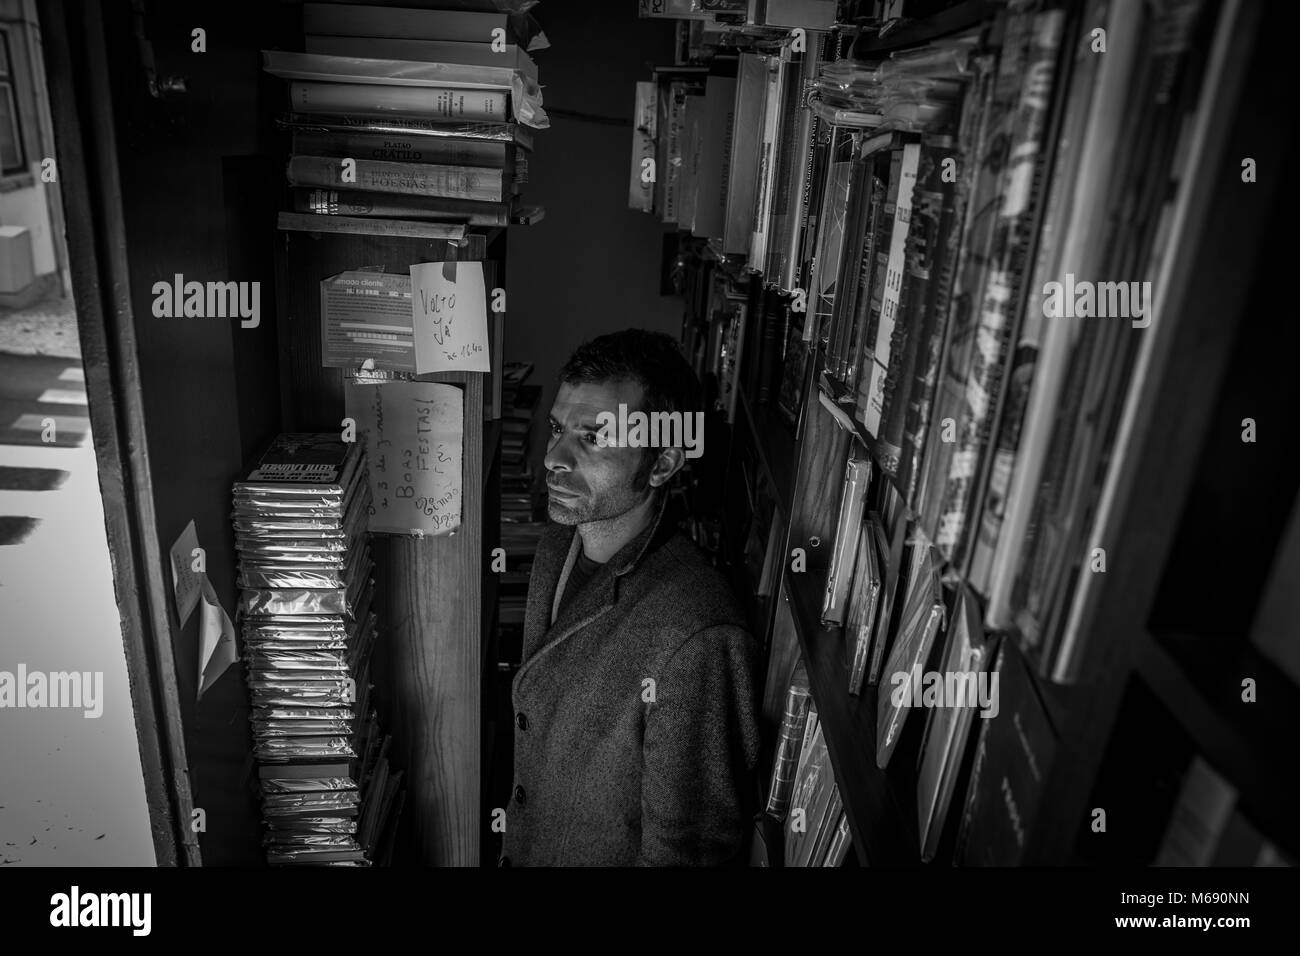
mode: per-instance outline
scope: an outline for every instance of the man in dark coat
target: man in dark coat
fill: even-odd
[[[756,645],[730,587],[691,540],[679,532],[666,486],[703,439],[698,382],[671,337],[631,329],[596,339],[579,348],[565,366],[550,417],[551,436],[546,457],[549,524],[535,554],[525,614],[522,665],[511,688],[516,724],[513,792],[507,811],[501,865],[718,865],[735,862],[743,851],[755,801],[754,772],[758,754]],[[620,413],[677,413],[681,429],[648,448],[643,433],[611,424]]]

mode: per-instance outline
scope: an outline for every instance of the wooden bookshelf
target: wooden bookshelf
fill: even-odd
[[[490,551],[499,541],[496,504],[487,496],[500,455],[500,422],[490,421],[486,374],[456,372],[420,376],[418,380],[458,384],[464,391],[462,524],[454,534],[434,537],[371,536],[381,637],[376,649],[374,673],[382,724],[393,736],[394,766],[405,771],[406,799],[400,823],[398,861],[428,865],[479,865],[482,773],[481,707],[484,663],[496,583],[489,573]],[[381,220],[368,232],[279,232],[276,253],[283,423],[286,430],[337,430],[344,411],[344,370],[321,365],[319,281],[349,269],[378,265],[391,272],[403,272],[413,263],[457,258],[465,247],[450,241],[394,234]],[[498,263],[498,283],[504,282],[505,232],[497,229],[485,257]]]
[[[1181,172],[1178,206],[1168,211],[1172,236],[1160,264],[1167,294],[1163,327],[1147,329],[1094,524],[1111,560],[1106,575],[1086,580],[1067,624],[1079,637],[1077,659],[1046,673],[1033,661],[1028,669],[1055,736],[1054,755],[1039,787],[1022,863],[1059,865],[1082,861],[1092,796],[1100,780],[1153,779],[1140,755],[1158,753],[1167,763],[1199,752],[1237,789],[1239,803],[1271,841],[1293,854],[1300,853],[1300,825],[1294,816],[1300,760],[1288,737],[1300,716],[1300,690],[1241,636],[1162,633],[1150,618],[1178,530],[1199,517],[1182,513],[1203,447],[1236,438],[1210,433],[1213,408],[1245,309],[1264,224],[1279,219],[1267,190],[1238,186],[1240,155],[1267,154],[1269,164],[1285,164],[1280,140],[1266,131],[1282,121],[1272,108],[1241,111],[1241,103],[1272,103],[1267,68],[1281,42],[1266,29],[1261,9],[1227,3],[1210,15],[1219,18],[1194,112],[1188,114],[1185,146],[1199,159]],[[912,714],[887,772],[874,767],[877,687],[865,686],[861,699],[848,694],[842,631],[819,623],[827,550],[810,544],[833,539],[843,458],[856,444],[874,460],[873,480],[886,480],[905,502],[904,529],[917,519],[893,476],[881,468],[875,441],[855,415],[855,394],[823,371],[828,364],[819,345],[810,354],[800,423],[794,434],[742,389],[739,402],[747,425],[736,428],[778,494],[777,508],[787,521],[777,613],[768,616],[770,653],[763,709],[770,722],[776,692],[801,651],[860,862],[906,866],[920,861],[915,781],[918,715]],[[898,22],[882,35],[860,20],[852,58],[875,59],[991,22],[998,5],[969,0],[923,20]],[[1133,686],[1144,686],[1186,736],[1186,752],[1155,738],[1150,728],[1120,723]],[[1240,704],[1240,679],[1255,676],[1261,689],[1257,703]],[[899,571],[905,535],[924,532],[898,530],[891,540],[890,567]],[[808,550],[808,569],[796,574],[788,565],[793,546]],[[1013,629],[996,636],[1029,658],[1023,637]],[[1060,120],[1060,104],[1050,114],[1048,141],[1054,151]],[[782,646],[783,614],[793,622],[794,647]],[[966,795],[959,790],[948,812],[948,827],[960,813]],[[939,863],[952,856],[951,828],[940,846]],[[955,567],[944,567],[944,583],[965,583]],[[833,415],[819,404],[822,395],[845,415]],[[1178,766],[1161,766],[1165,786]]]
[[[824,576],[811,571],[800,574],[788,573],[782,578],[783,598],[790,603],[811,688],[837,783],[842,794],[857,857],[864,866],[906,866],[920,863],[914,763],[900,748],[884,772],[875,765],[876,719],[879,688],[865,685],[860,696],[849,695],[842,629],[823,627],[818,619]]]

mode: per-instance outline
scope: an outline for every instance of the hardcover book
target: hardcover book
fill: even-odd
[[[795,667],[787,693],[785,708],[778,736],[767,800],[764,812],[778,821],[784,821],[787,813],[801,754],[801,750],[811,702],[810,690],[806,669],[801,659]]]
[[[1020,653],[1009,641],[1001,642],[992,671],[999,676],[999,713],[994,719],[982,720],[954,858],[962,865],[991,866],[1019,866],[1037,816],[1039,798],[1054,756],[1056,735],[1029,670]]]
[[[290,107],[294,112],[335,114],[342,113],[411,116],[433,120],[505,123],[509,118],[507,92],[487,89],[393,86],[371,83],[291,81],[289,85]]]
[[[375,192],[460,199],[483,202],[500,202],[508,200],[512,189],[505,181],[502,170],[474,167],[388,162],[358,159],[350,167],[344,160],[325,157],[294,155],[289,158],[287,174],[289,184],[295,186],[321,186],[344,190],[353,189]]]
[[[922,540],[910,545],[909,569],[902,612],[894,647],[890,650],[878,699],[876,762],[881,769],[886,768],[896,747],[910,709],[923,703],[914,699],[914,688],[918,682],[914,676],[924,671],[937,635],[943,624],[944,610],[936,557],[931,546]]]
[[[917,776],[917,802],[921,857],[926,862],[933,860],[937,852],[962,766],[971,729],[981,714],[977,683],[991,666],[995,640],[984,635],[978,602],[964,586],[958,592],[943,653],[940,673],[948,680],[960,674],[960,683],[953,684],[963,696],[961,701],[944,701],[947,706],[931,709],[927,715]],[[993,694],[997,692],[997,684],[986,684]]]
[[[886,379],[891,359],[891,345],[901,299],[907,235],[909,226],[920,151],[919,142],[908,142],[899,150],[898,183],[893,224],[889,241],[889,258],[885,282],[883,286],[880,318],[873,343],[866,343],[872,348],[869,365],[864,359],[859,394],[865,401],[860,407],[860,418],[869,434],[875,437],[881,434]],[[883,463],[892,474],[896,469],[896,458],[886,458]],[[895,173],[891,167],[891,184]]]
[[[866,492],[871,478],[871,459],[854,457],[848,460],[845,467],[834,550],[827,575],[821,611],[821,621],[824,626],[835,627],[843,624],[854,573],[854,567],[858,552],[858,539],[861,534]]]
[[[874,529],[868,524],[859,537],[852,595],[844,636],[849,663],[848,692],[854,696],[860,693],[869,662],[873,636],[875,632],[882,588],[881,563]]]
[[[767,93],[767,65],[764,57],[751,53],[742,53],[739,57],[735,92],[734,121],[727,184],[727,205],[723,237],[723,250],[727,255],[749,256],[753,233],[764,113]]]

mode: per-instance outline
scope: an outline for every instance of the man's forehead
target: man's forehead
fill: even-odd
[[[610,380],[600,382],[560,383],[550,415],[560,421],[573,418],[588,417],[593,419],[601,412],[617,412],[620,404],[627,406],[629,412],[640,408],[644,390],[640,383],[628,380]]]

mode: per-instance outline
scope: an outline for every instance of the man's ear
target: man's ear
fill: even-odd
[[[662,448],[649,474],[649,483],[651,487],[660,487],[666,484],[683,466],[686,460],[683,449],[677,448]]]

